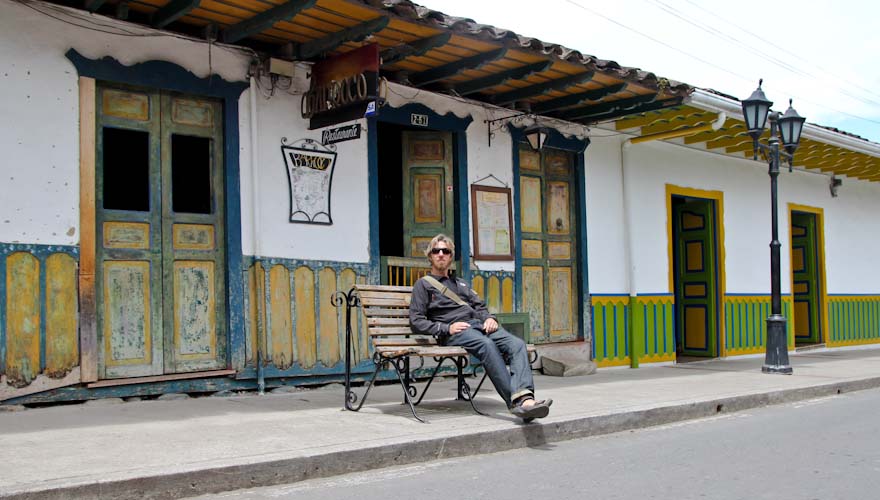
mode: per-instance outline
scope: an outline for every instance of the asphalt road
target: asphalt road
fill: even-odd
[[[545,445],[541,447],[378,470],[273,487],[258,488],[201,497],[205,499],[239,500],[269,498],[321,500],[330,499],[387,500],[391,498],[450,499],[677,499],[823,499],[880,498],[880,390],[871,390],[639,430]]]

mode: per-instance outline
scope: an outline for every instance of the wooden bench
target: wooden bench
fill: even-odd
[[[445,361],[450,360],[457,369],[457,399],[468,401],[476,413],[483,414],[473,402],[486,378],[485,373],[473,393],[465,378],[465,369],[469,364],[470,355],[461,347],[439,345],[433,337],[414,334],[409,325],[409,306],[413,287],[357,284],[348,292],[336,291],[333,302],[336,307],[346,306],[345,373],[345,409],[358,412],[365,402],[380,371],[391,365],[394,369],[404,394],[404,399],[416,419],[425,422],[417,413],[415,407],[421,402]],[[375,368],[361,401],[351,387],[352,315],[360,307],[363,311],[370,343],[373,353],[372,358]],[[418,398],[418,390],[414,385],[414,370],[422,368],[427,357],[433,359],[436,364]],[[534,346],[528,345],[530,362],[534,362],[537,358]],[[411,358],[419,358],[419,366],[413,369],[410,363]]]

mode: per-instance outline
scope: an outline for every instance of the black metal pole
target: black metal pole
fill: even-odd
[[[781,313],[780,243],[778,236],[778,212],[777,180],[779,173],[779,162],[780,158],[779,143],[776,132],[778,113],[772,113],[769,117],[771,126],[769,144],[770,161],[769,166],[769,175],[771,179],[771,195],[772,239],[770,244],[771,254],[771,314],[767,320],[767,333],[765,361],[761,371],[768,373],[793,374],[793,370],[789,363],[787,340],[787,326],[785,317]]]

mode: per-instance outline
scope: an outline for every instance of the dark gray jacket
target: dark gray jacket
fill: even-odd
[[[414,284],[409,312],[411,326],[414,332],[418,334],[432,335],[442,341],[449,333],[450,324],[459,321],[467,322],[474,319],[482,321],[494,316],[488,311],[485,304],[464,280],[452,277],[444,277],[431,275],[457,295],[471,307],[460,305],[448,297],[442,295],[440,291],[424,279],[420,279]]]

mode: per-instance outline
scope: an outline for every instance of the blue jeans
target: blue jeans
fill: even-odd
[[[489,377],[497,391],[509,408],[517,398],[527,395],[532,395],[534,391],[534,383],[525,342],[499,326],[498,330],[490,334],[482,332],[482,322],[478,320],[470,320],[471,327],[457,334],[448,336],[445,340],[445,345],[462,347],[470,354],[480,360]]]

